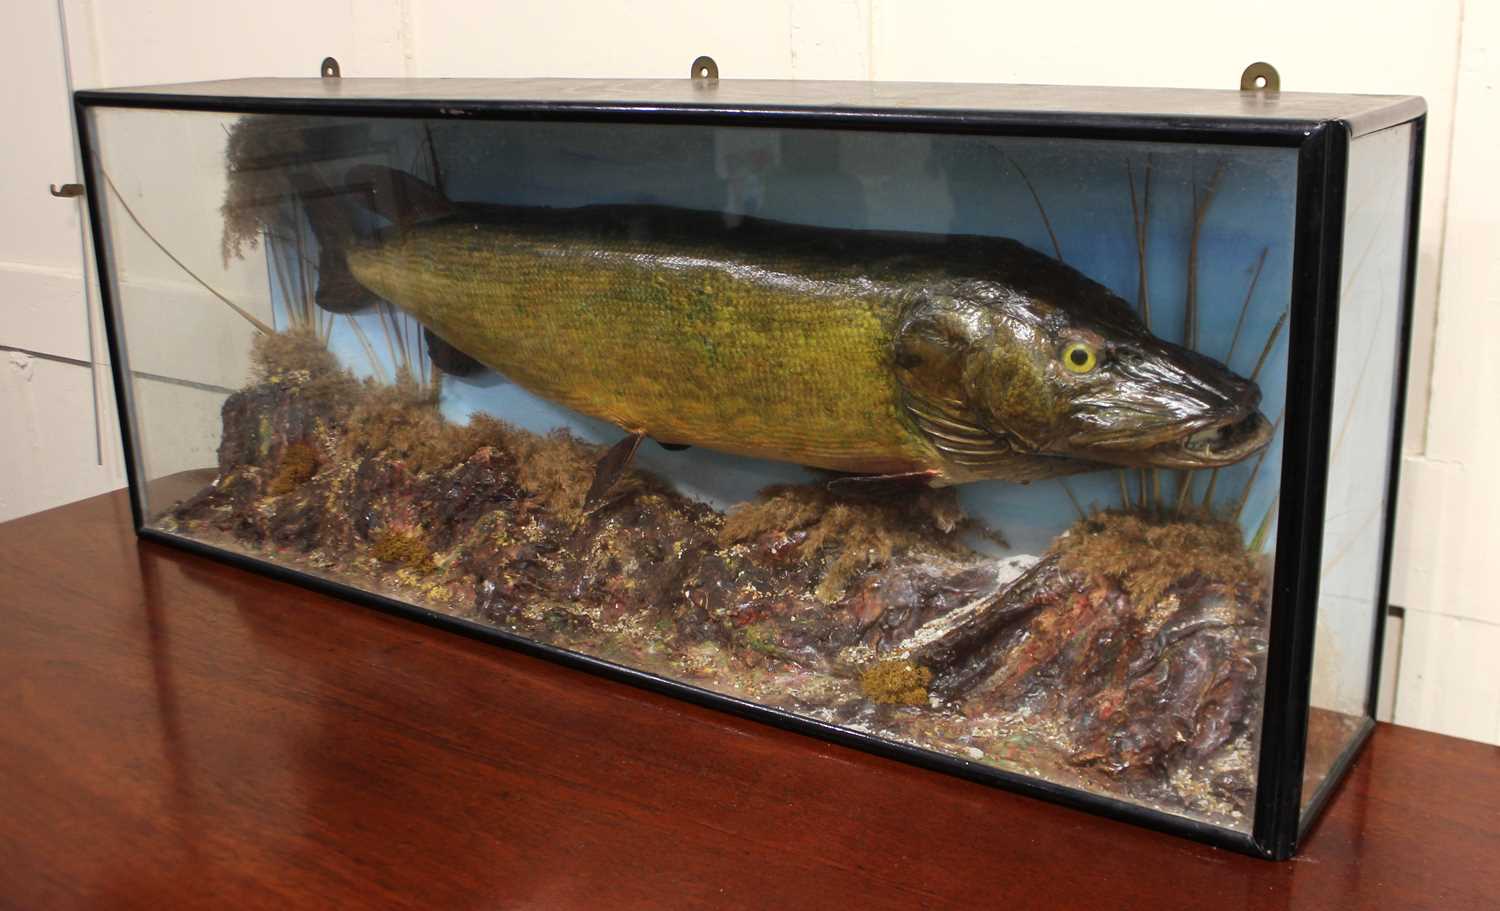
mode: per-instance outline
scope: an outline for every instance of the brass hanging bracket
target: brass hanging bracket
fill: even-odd
[[[340,65],[336,58],[329,56],[324,58],[320,65],[320,76],[324,78],[341,78]]]
[[[1242,72],[1240,83],[1240,90],[1251,92],[1280,92],[1280,79],[1278,71],[1270,64],[1266,62],[1260,61],[1251,64]]]
[[[719,76],[719,69],[715,59],[706,55],[701,55],[693,61],[690,71],[690,76],[694,83],[707,84],[717,83]]]

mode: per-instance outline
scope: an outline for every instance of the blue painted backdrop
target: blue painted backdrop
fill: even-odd
[[[1196,348],[1249,375],[1289,304],[1296,162],[1291,150],[1167,144],[814,131],[608,125],[432,123],[430,135],[419,122],[373,121],[370,129],[386,141],[381,162],[430,178],[433,148],[448,192],[454,199],[561,206],[614,202],[656,203],[826,225],[1010,236],[1043,252],[1054,252],[1043,209],[1063,259],[1139,307],[1136,226],[1150,187],[1146,240],[1151,326],[1158,335],[1182,343],[1194,209],[1214,189],[1201,229],[1196,280],[1200,315]],[[1087,509],[1120,505],[1120,477],[1111,471],[1024,486],[995,482],[966,485],[960,493],[967,512],[1002,532],[1016,553],[1039,553],[1078,516],[1069,494]],[[673,453],[648,443],[639,455],[642,465],[720,508],[749,498],[767,484],[813,478],[801,468],[694,449]],[[619,438],[618,429],[536,398],[492,373],[468,380],[445,378],[441,402],[445,415],[457,422],[480,410],[538,432],[565,426],[584,438],[607,443]],[[353,318],[371,341],[377,365],[348,319],[335,321],[329,346],[358,375],[390,377],[394,370],[379,316],[369,311]],[[1279,432],[1249,491],[1239,518],[1248,541],[1274,507],[1281,459]],[[1276,420],[1284,401],[1287,340],[1282,330],[1258,375],[1267,416]],[[1222,471],[1215,487],[1215,505],[1228,511],[1238,505],[1255,464],[1254,459]],[[1261,255],[1265,255],[1234,351],[1231,341]],[[1176,495],[1179,475],[1163,472],[1160,482],[1169,499]],[[1209,476],[1194,478],[1194,499],[1201,498]],[[1139,474],[1129,474],[1132,495],[1138,495]]]

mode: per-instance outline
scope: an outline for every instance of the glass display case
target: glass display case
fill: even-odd
[[[241,80],[77,93],[77,115],[134,507],[140,534],[397,613],[818,736],[1268,857],[1287,858],[1372,727],[1400,435],[1424,108],[1419,98],[1278,93],[766,81],[369,80]]]

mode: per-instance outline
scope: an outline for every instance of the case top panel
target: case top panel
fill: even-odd
[[[461,116],[489,109],[661,111],[692,113],[748,112],[870,116],[1005,119],[1045,122],[1205,127],[1221,122],[1228,128],[1281,131],[1330,122],[1343,122],[1357,136],[1425,114],[1425,102],[1420,97],[1189,89],[848,81],[637,79],[623,80],[555,79],[255,78],[85,91],[77,93],[84,103],[154,106],[264,109],[282,101],[289,110],[304,106],[326,112],[347,104],[351,109],[433,107],[439,116]]]

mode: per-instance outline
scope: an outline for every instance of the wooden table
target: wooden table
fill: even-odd
[[[116,493],[0,525],[0,908],[26,909],[223,907],[646,908],[1171,908],[1500,908],[1500,748],[1383,725],[1297,861],[1280,864],[1242,857],[726,716],[281,584],[167,547],[135,541],[124,496]]]

